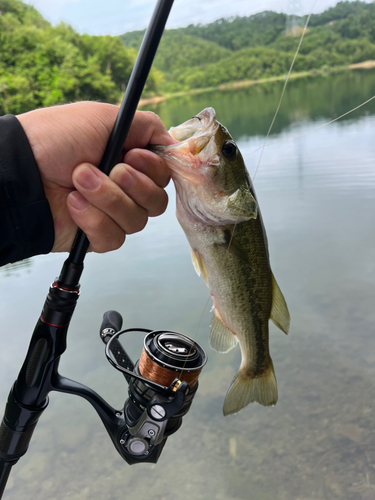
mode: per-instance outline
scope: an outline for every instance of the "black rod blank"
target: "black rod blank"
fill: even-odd
[[[143,40],[117,117],[100,164],[98,168],[108,175],[112,169],[118,162],[141,96],[166,24],[174,0],[159,0],[154,10],[150,23]],[[72,247],[68,260],[73,264],[78,265],[82,264],[89,246],[89,240],[83,231],[79,229]],[[65,279],[61,279],[62,282],[66,283]]]
[[[5,489],[7,481],[9,477],[11,471],[12,465],[13,467],[14,462],[1,462],[0,465],[0,499],[1,499]]]

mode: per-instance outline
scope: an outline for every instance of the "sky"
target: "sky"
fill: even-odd
[[[62,21],[69,23],[80,33],[88,33],[92,35],[118,35],[128,31],[146,29],[157,0],[26,0],[26,3],[33,5],[54,25]],[[167,25],[167,29],[180,27],[199,23],[206,24],[223,17],[240,16],[246,16],[266,10],[290,13],[292,9],[297,14],[304,14],[321,12],[336,4],[338,0],[175,0]]]

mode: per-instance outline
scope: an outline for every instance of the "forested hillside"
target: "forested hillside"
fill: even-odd
[[[299,41],[299,37],[286,32],[286,15],[267,11],[247,17],[239,17],[219,20],[207,25],[190,26],[165,32],[154,65],[164,73],[163,91],[169,92],[216,86],[225,83],[243,80],[253,80],[282,75],[287,73]],[[375,3],[353,2],[344,1],[322,13],[311,16],[310,23],[294,67],[294,71],[302,72],[342,66],[375,59]],[[121,38],[126,46],[138,49],[144,32],[138,31],[124,34]],[[300,34],[307,16],[300,19]],[[223,52],[214,52],[213,46]]]
[[[286,15],[277,13],[270,11],[265,11],[248,17],[240,17],[225,19],[220,19],[212,23],[205,26],[200,25],[196,26],[192,25],[182,29],[185,33],[199,37],[205,40],[214,42],[221,46],[234,51],[249,47],[267,46],[276,40],[280,35],[284,35],[286,23]]]
[[[0,114],[21,112],[38,107],[85,99],[119,102],[127,84],[144,31],[126,33],[120,37],[80,35],[69,25],[62,23],[54,27],[42,17],[36,9],[20,0],[0,0]],[[143,97],[210,87],[243,80],[258,80],[287,74],[300,37],[286,32],[286,15],[267,11],[247,17],[220,19],[208,25],[191,26],[165,31]],[[375,60],[375,3],[344,1],[322,13],[311,16],[310,23],[293,70],[301,72],[339,67],[368,60]],[[300,33],[305,21],[305,17],[300,19]]]
[[[117,103],[128,81],[136,55],[136,50],[126,48],[118,37],[80,35],[68,25],[63,24],[53,27],[46,21],[36,9],[17,0],[0,0],[0,114],[23,112],[37,107],[53,105],[83,99],[94,99]],[[160,74],[153,70],[148,81],[146,94],[157,93]]]

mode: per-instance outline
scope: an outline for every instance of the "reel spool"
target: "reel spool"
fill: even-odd
[[[143,377],[168,387],[177,376],[182,381],[187,381],[192,390],[197,383],[199,376],[207,358],[205,353],[199,345],[188,337],[179,333],[167,331],[155,331],[148,334],[144,340],[144,346],[139,363],[139,372]]]
[[[129,464],[143,461],[156,462],[168,437],[179,429],[182,423],[182,418],[189,410],[198,387],[198,378],[207,360],[206,352],[195,341],[180,333],[169,331],[154,331],[143,329],[128,329],[116,332],[102,329],[101,337],[106,344],[106,357],[115,368],[123,373],[128,382],[128,396],[124,405],[123,415],[126,427],[121,436],[122,452]],[[147,333],[145,338],[140,360],[134,365],[119,340],[120,335],[136,331]]]

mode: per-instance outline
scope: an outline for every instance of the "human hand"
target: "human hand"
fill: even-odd
[[[152,113],[137,111],[123,149],[123,162],[115,166],[108,177],[96,168],[100,162],[118,112],[117,106],[92,102],[83,102],[37,110],[17,116],[29,141],[40,172],[46,196],[50,206],[54,222],[55,233],[54,252],[70,251],[78,226],[84,231],[90,242],[90,250],[97,252],[105,252],[119,248],[125,240],[126,234],[130,234],[143,230],[149,217],[161,215],[166,209],[168,198],[164,189],[168,184],[170,176],[168,168],[162,159],[150,151],[143,149],[149,144],[169,145],[175,142],[167,132],[158,116]]]

